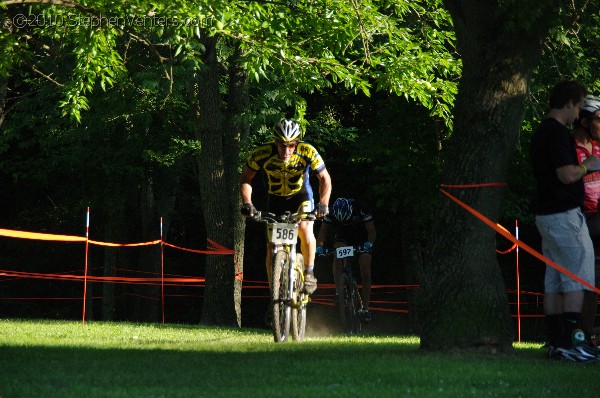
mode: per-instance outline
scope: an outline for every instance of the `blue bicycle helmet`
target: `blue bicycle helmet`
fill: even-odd
[[[352,214],[352,200],[344,198],[339,198],[335,200],[335,201],[332,207],[331,212],[332,215],[337,221],[342,222],[346,221],[350,219]]]

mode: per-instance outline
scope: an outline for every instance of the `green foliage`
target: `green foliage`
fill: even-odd
[[[65,26],[53,25],[42,27],[35,35],[49,44],[40,47],[39,41],[31,41],[35,70],[45,73],[31,73],[29,68],[13,69],[9,81],[8,115],[2,126],[0,145],[4,152],[0,165],[1,175],[13,184],[22,182],[35,188],[22,190],[27,199],[21,202],[22,207],[12,216],[20,220],[35,219],[41,214],[59,223],[67,221],[65,209],[69,209],[71,218],[80,216],[82,209],[91,204],[96,213],[123,214],[130,205],[137,211],[137,192],[146,181],[154,180],[157,202],[173,194],[172,180],[193,178],[193,158],[200,148],[193,135],[187,81],[194,70],[185,59],[178,63],[172,62],[168,70],[173,79],[164,78],[164,66],[149,46],[139,40],[127,40],[110,26],[105,29],[90,30],[81,25],[72,30],[72,38]],[[50,201],[42,206],[28,206],[30,201],[36,201],[41,191]],[[94,111],[83,112],[82,104]],[[67,111],[72,119],[63,117]],[[48,51],[46,56],[35,53]],[[57,14],[66,11],[59,8]]]
[[[149,160],[157,163],[157,164],[169,167],[174,165],[179,159],[190,153],[200,152],[201,143],[196,140],[185,140],[177,138],[171,138],[171,142],[169,146],[166,150],[160,151],[149,149],[145,151],[145,157]]]
[[[560,79],[575,79],[584,83],[591,94],[600,95],[600,51],[596,45],[600,37],[600,1],[587,1],[585,2],[573,2],[560,9],[561,23],[552,28],[539,65],[532,80],[524,119],[517,148],[510,171],[508,182],[511,191],[504,205],[504,217],[508,219],[518,219],[526,223],[533,223],[533,215],[532,201],[535,186],[531,172],[531,164],[529,156],[529,142],[533,132],[548,110],[548,96],[550,88]]]
[[[204,50],[201,39],[214,34],[240,44],[244,56],[240,61],[250,78],[258,82],[277,80],[279,85],[291,92],[305,91],[310,92],[340,84],[348,89],[369,94],[372,87],[388,90],[418,101],[447,121],[456,90],[454,81],[460,70],[460,65],[453,54],[454,40],[449,17],[442,8],[440,1],[392,2],[379,5],[370,1],[333,1],[257,2],[235,1],[152,2],[131,0],[117,4],[101,0],[96,0],[76,8],[42,5],[32,6],[24,12],[29,22],[21,29],[13,23],[11,33],[4,28],[0,37],[3,50],[14,56],[3,58],[0,69],[6,75],[28,57],[28,50],[38,43],[30,38],[45,41],[52,52],[65,50],[74,56],[71,75],[61,84],[64,97],[60,102],[65,112],[80,122],[82,112],[90,107],[85,97],[97,85],[104,90],[115,83],[126,70],[127,48],[118,49],[118,44],[137,42],[148,47],[151,56],[159,60],[167,78],[172,79],[170,68],[175,59],[200,67],[199,56]],[[53,72],[40,69],[48,77]]]

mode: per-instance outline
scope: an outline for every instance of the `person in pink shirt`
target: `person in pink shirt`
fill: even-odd
[[[583,161],[592,155],[600,156],[600,98],[588,95],[585,99],[573,132],[576,150],[579,162]],[[582,208],[594,246],[595,254],[595,284],[597,288],[600,284],[600,171],[587,173],[583,178],[585,194],[583,208]],[[598,296],[595,292],[587,290],[585,292],[581,324],[583,330],[588,338],[594,335],[595,316],[597,311]]]

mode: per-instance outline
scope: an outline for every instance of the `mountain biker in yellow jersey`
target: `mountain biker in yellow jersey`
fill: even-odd
[[[316,217],[324,217],[328,211],[328,204],[332,186],[330,176],[320,155],[313,146],[300,140],[302,133],[299,125],[294,119],[282,119],[274,128],[274,141],[259,147],[254,150],[243,169],[240,181],[240,193],[243,205],[241,209],[242,215],[249,217],[258,212],[252,203],[252,181],[259,170],[264,170],[268,180],[268,211],[279,215],[286,211],[294,213],[315,211]],[[307,293],[313,293],[317,287],[317,282],[313,272],[316,246],[313,221],[303,220],[299,227],[300,247],[304,259],[305,289]],[[319,183],[319,202],[315,207],[313,191],[309,181],[310,171],[315,172]],[[272,277],[271,273],[272,255],[271,251],[267,249],[266,267],[270,286]]]
[[[372,214],[365,203],[355,199],[337,198],[333,204],[330,212],[323,220],[317,239],[317,254],[325,253],[324,246],[330,227],[335,227],[334,248],[345,246],[361,246],[366,250],[371,250],[376,237],[376,229]],[[370,322],[372,317],[369,307],[371,288],[371,253],[361,253],[358,259],[360,268],[362,284],[362,294],[363,308],[358,314],[362,322]],[[336,258],[333,263],[333,272],[334,280],[336,287],[342,261]],[[338,293],[336,291],[336,304]]]

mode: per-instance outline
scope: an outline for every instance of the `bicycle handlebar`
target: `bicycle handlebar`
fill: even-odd
[[[355,246],[350,246],[355,250],[353,251],[357,254],[371,253],[372,249],[367,250],[361,245],[357,245]],[[325,256],[334,255],[336,251],[335,247],[334,249],[330,250],[331,249],[325,249],[325,252],[321,254],[315,254],[319,257]]]
[[[295,224],[303,220],[307,220],[312,221],[316,220],[316,216],[314,212],[308,212],[292,213],[287,211],[282,214],[278,215],[268,212],[257,211],[253,216],[249,217],[251,219],[258,222],[277,223],[282,223]]]

